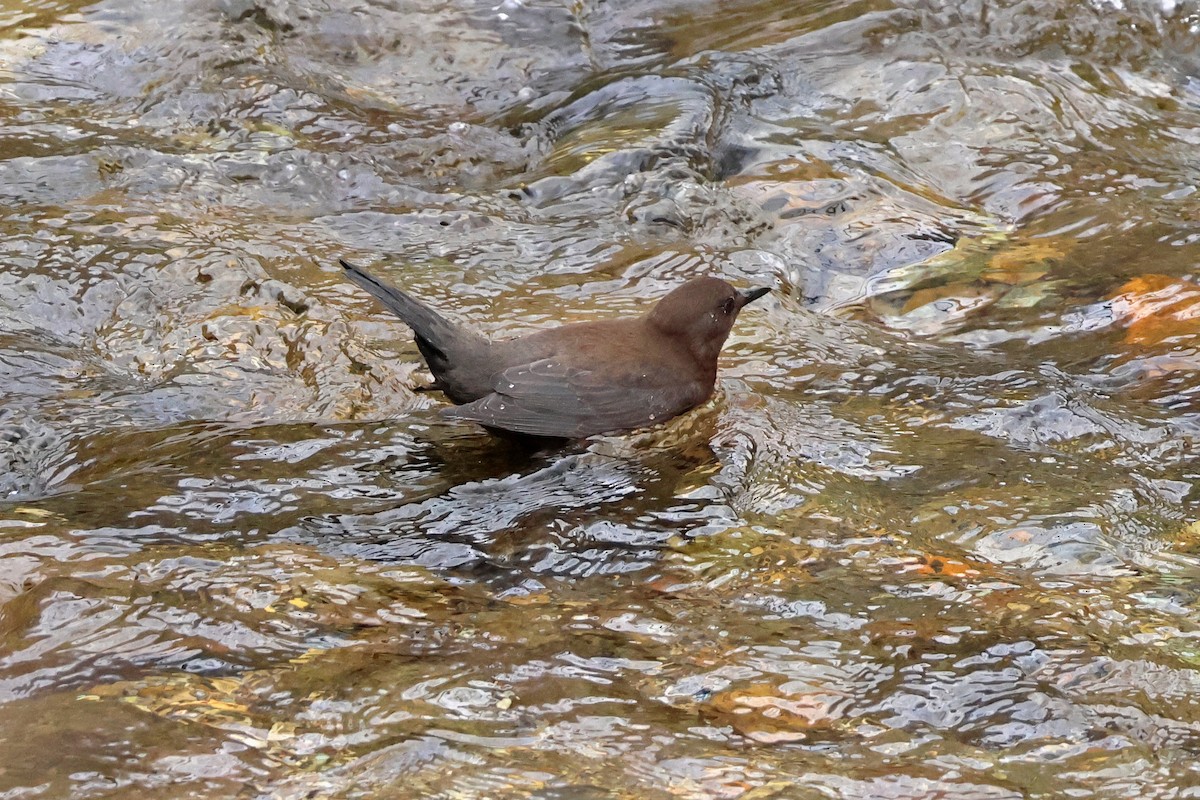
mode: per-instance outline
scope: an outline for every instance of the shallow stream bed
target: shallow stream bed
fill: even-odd
[[[0,3],[0,798],[384,798],[594,800],[881,798],[1200,798],[1200,249],[1200,12],[1177,0],[969,2],[567,1],[9,0]],[[357,260],[491,335],[638,311],[695,273],[777,288],[738,319],[713,402],[662,428],[532,454],[440,418],[410,333],[340,275],[336,258]]]

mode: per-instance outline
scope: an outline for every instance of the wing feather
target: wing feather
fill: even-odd
[[[667,381],[664,375],[650,371],[612,375],[565,364],[553,357],[505,369],[494,383],[494,392],[474,402],[448,409],[444,412],[447,417],[473,421],[486,426],[539,436],[566,438],[580,438],[595,434],[642,427],[662,422],[702,402],[710,393],[700,381]]]

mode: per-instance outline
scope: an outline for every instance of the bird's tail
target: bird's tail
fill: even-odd
[[[447,320],[434,310],[398,288],[339,258],[341,265],[351,280],[374,297],[412,329],[418,338],[424,340],[442,352],[457,342],[467,338],[475,338],[476,335]]]

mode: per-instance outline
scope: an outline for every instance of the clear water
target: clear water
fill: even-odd
[[[1200,415],[1200,60],[1197,10],[1183,2],[530,2],[103,1],[0,3],[0,796],[7,798],[988,798],[1180,798],[1200,796],[1200,520],[1194,495]],[[715,401],[661,429],[533,454],[438,419],[409,333],[339,275],[337,257],[359,260],[484,331],[499,334],[635,311],[700,271],[778,290],[743,314],[725,355]]]

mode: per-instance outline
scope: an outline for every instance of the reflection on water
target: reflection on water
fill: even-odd
[[[1200,325],[1197,132],[1200,128],[1200,13],[1180,2],[1029,2],[459,3],[439,6],[45,1],[0,7],[0,259],[0,795],[7,797],[230,797],[843,798],[1189,797],[1200,780],[1200,521],[1196,506]],[[334,265],[342,255],[366,263],[491,335],[639,310],[698,271],[779,289],[743,315],[727,348],[715,401],[658,430],[537,451],[439,421],[410,334],[345,281]]]

